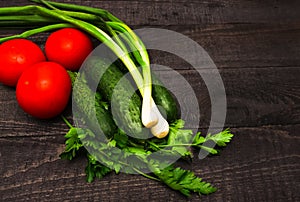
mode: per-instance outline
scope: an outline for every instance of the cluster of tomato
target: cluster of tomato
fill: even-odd
[[[34,42],[27,39],[13,39],[5,42],[0,45],[0,83],[16,88],[16,96],[18,103],[23,110],[34,117],[45,119],[52,118],[62,113],[68,103],[72,87],[70,78],[66,70],[77,71],[87,56],[93,49],[92,42],[88,35],[74,28],[63,28],[50,34],[45,43],[44,51]]]

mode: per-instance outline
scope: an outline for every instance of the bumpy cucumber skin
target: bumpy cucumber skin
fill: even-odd
[[[76,107],[76,113],[81,113],[80,116],[83,116],[85,124],[94,132],[99,132],[99,126],[102,131],[107,138],[111,138],[118,130],[117,126],[112,118],[111,114],[104,106],[100,104],[101,100],[100,94],[96,91],[95,96],[93,93],[85,82],[80,78],[76,83],[75,80],[77,73],[68,71],[72,81],[73,89],[72,99],[74,104],[73,108]],[[94,112],[96,115],[96,117],[93,116]]]
[[[124,74],[113,64],[107,68],[107,61],[97,57],[89,58],[86,64],[89,71],[90,78],[94,82],[98,82],[98,90],[103,97],[109,102],[113,102],[113,106],[111,109],[114,119],[120,129],[131,136],[143,138],[145,135],[145,129],[141,121],[141,106],[142,104],[141,99],[134,89],[131,83],[128,79],[124,78]]]
[[[176,102],[172,95],[167,88],[164,87],[162,83],[157,77],[152,74],[153,85],[152,88],[152,96],[156,104],[164,109],[166,115],[167,116],[163,118],[166,118],[169,123],[171,123],[176,120],[178,119],[179,113],[178,115],[178,110]]]

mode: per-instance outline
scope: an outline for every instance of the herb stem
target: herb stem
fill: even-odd
[[[147,143],[154,147],[158,150],[160,150],[160,147],[156,144],[150,141],[147,141]]]
[[[168,147],[172,147],[185,146],[197,146],[194,144],[174,144],[172,145],[158,145],[158,147],[163,148]]]
[[[61,116],[61,117],[66,124],[70,129],[74,128],[70,122],[62,115]]]
[[[150,179],[157,181],[162,181],[160,179],[149,175],[135,168],[132,169],[134,170],[143,176]]]

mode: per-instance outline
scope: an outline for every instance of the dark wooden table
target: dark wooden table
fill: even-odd
[[[73,162],[61,161],[58,156],[64,148],[64,135],[67,129],[60,118],[47,121],[40,121],[25,114],[17,105],[14,89],[0,84],[0,201],[175,201],[300,201],[300,154],[299,150],[300,136],[300,0],[270,0],[263,1],[253,0],[210,0],[204,1],[192,0],[136,1],[88,1],[74,0],[73,3],[104,8],[110,11],[134,28],[147,27],[165,28],[182,33],[199,43],[210,55],[218,68],[223,79],[227,97],[227,114],[225,127],[230,127],[235,136],[232,143],[222,151],[221,155],[207,158],[203,160],[196,159],[186,166],[218,188],[217,192],[208,196],[200,196],[194,195],[188,199],[158,182],[152,181],[136,175],[111,174],[90,184],[86,183],[84,169],[86,163],[85,159],[78,159]],[[150,55],[154,62],[169,66],[188,78],[196,90],[201,109],[201,123],[198,130],[207,131],[210,116],[210,99],[206,91],[203,81],[198,79],[199,75],[182,61],[167,54],[158,54],[154,52]],[[14,0],[10,1],[0,1],[0,6],[13,6],[29,4],[26,0]],[[42,45],[45,39],[44,34],[31,38]],[[1,29],[1,36],[10,35],[18,31]],[[67,113],[68,118],[72,117]]]

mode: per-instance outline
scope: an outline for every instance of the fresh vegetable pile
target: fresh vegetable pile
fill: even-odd
[[[87,181],[92,182],[96,177],[101,178],[110,172],[138,173],[147,178],[159,181],[187,196],[192,192],[200,194],[209,194],[217,190],[212,185],[203,181],[192,172],[176,166],[176,160],[181,159],[191,159],[193,155],[191,148],[202,149],[211,154],[217,154],[219,150],[203,146],[207,142],[212,141],[219,147],[224,147],[230,141],[233,136],[227,129],[217,134],[201,136],[199,132],[194,135],[192,130],[184,129],[184,121],[179,118],[176,101],[172,95],[151,72],[148,54],[144,44],[126,24],[105,10],[96,8],[41,0],[31,0],[42,5],[34,5],[0,8],[0,27],[10,27],[25,28],[26,32],[16,35],[0,38],[0,82],[9,86],[16,87],[16,95],[18,103],[23,110],[34,117],[46,119],[61,115],[68,103],[72,91],[72,101],[74,117],[79,114],[84,127],[77,123],[74,127],[65,117],[61,116],[70,129],[66,136],[66,150],[59,156],[63,159],[71,160],[80,155],[85,155],[89,161],[86,167]],[[119,59],[111,64],[107,59],[100,56],[94,56],[85,61],[85,65],[89,73],[78,71],[86,58],[93,50],[93,39],[105,44]],[[44,51],[27,37],[43,32],[51,32],[45,43]],[[90,87],[91,82],[97,85],[96,93]],[[134,82],[124,76],[129,72]],[[164,114],[157,106],[163,107]]]

